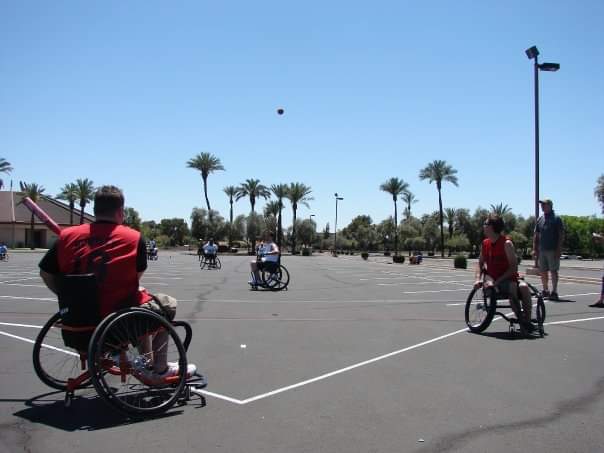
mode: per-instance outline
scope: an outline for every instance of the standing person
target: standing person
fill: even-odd
[[[475,289],[483,285],[484,291],[494,291],[502,296],[509,297],[511,306],[517,318],[522,329],[529,332],[535,330],[531,323],[532,303],[528,285],[523,281],[518,281],[517,258],[514,246],[511,240],[503,234],[504,222],[502,218],[495,214],[490,214],[483,224],[483,232],[486,237],[483,242],[476,272]],[[522,310],[518,303],[518,292],[522,301]]]
[[[601,291],[599,299],[594,302],[594,303],[588,306],[593,307],[604,308],[604,274],[602,277],[602,282]],[[597,233],[593,233],[592,235],[594,242],[604,243],[604,235],[602,235]]]
[[[274,233],[267,231],[264,236],[264,240],[258,248],[257,255],[257,260],[250,262],[250,266],[252,273],[252,278],[248,283],[254,287],[257,287],[262,281],[259,272],[263,267],[264,263],[271,262],[278,262],[280,253],[279,248],[274,241]]]
[[[114,186],[102,186],[95,192],[94,205],[95,222],[91,224],[84,224],[63,229],[58,239],[39,263],[41,277],[51,291],[58,294],[61,275],[74,274],[94,273],[97,279],[100,314],[102,318],[123,308],[143,305],[153,298],[139,286],[139,281],[147,267],[146,244],[140,233],[122,224],[124,220],[124,197],[122,191]],[[167,353],[165,346],[168,336],[165,330],[154,335],[151,341],[155,359],[152,367],[138,370],[137,378],[141,378],[150,385],[162,385],[168,377],[179,376],[178,363],[167,362]],[[191,376],[196,370],[195,365],[189,363],[187,372]]]
[[[538,262],[539,269],[543,288],[543,296],[553,300],[559,300],[557,291],[558,281],[558,273],[560,265],[560,259],[564,237],[564,226],[561,218],[554,213],[553,208],[553,203],[551,199],[544,199],[539,201],[543,214],[536,223],[533,241],[533,255]],[[551,293],[549,292],[548,279],[548,270],[551,275],[552,289]]]

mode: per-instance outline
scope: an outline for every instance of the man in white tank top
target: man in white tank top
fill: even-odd
[[[250,262],[250,266],[252,273],[252,278],[248,283],[253,286],[257,286],[262,283],[259,271],[262,267],[263,263],[270,262],[278,262],[279,258],[279,249],[277,245],[274,241],[274,234],[268,230],[264,236],[264,240],[263,245],[259,248],[257,260]]]

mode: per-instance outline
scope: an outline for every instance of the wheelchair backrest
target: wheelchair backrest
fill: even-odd
[[[58,301],[63,323],[70,326],[95,326],[101,321],[98,297],[98,286],[95,274],[67,274],[62,276],[59,284]]]

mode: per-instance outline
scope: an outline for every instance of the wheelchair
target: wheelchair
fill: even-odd
[[[518,320],[515,316],[509,316],[497,310],[500,309],[512,309],[511,303],[503,304],[497,302],[501,300],[510,299],[507,295],[498,293],[491,289],[485,289],[482,287],[472,289],[467,299],[465,307],[465,321],[470,331],[474,333],[481,333],[490,325],[495,315],[499,315],[509,323],[509,333],[515,332],[515,326],[519,324],[521,332],[523,330]],[[536,300],[535,318],[530,321],[535,325],[540,338],[544,336],[544,330],[543,326],[546,316],[546,312],[543,295],[536,287],[525,281],[525,282],[528,286],[532,301]],[[525,280],[521,276],[519,280]],[[522,304],[519,299],[518,304]]]
[[[147,251],[147,256],[148,260],[158,260],[158,249],[156,248],[148,248]]]
[[[125,308],[109,315],[98,322],[98,302],[96,298],[96,281],[94,274],[64,275],[59,292],[59,311],[50,318],[38,334],[33,349],[33,363],[36,374],[49,387],[65,392],[65,407],[70,407],[75,395],[75,391],[92,385],[101,399],[115,409],[132,418],[155,416],[162,414],[177,404],[182,405],[191,400],[191,395],[196,394],[205,406],[205,399],[199,391],[207,385],[204,375],[196,374],[187,378],[187,360],[186,353],[192,338],[192,330],[189,324],[183,321],[170,321],[146,308]],[[167,354],[167,361],[179,363],[179,375],[167,377],[161,384],[146,385],[143,371],[151,366],[154,353]],[[152,348],[153,337],[163,330],[166,341]],[[177,329],[185,333],[184,343],[180,338]],[[86,304],[82,303],[82,294],[86,294]]]
[[[9,260],[9,256],[8,253],[0,253],[0,261],[7,261]]]
[[[202,254],[200,258],[200,269],[217,269],[217,270],[221,269],[221,262],[218,256],[215,257],[215,261],[216,262],[212,263],[211,259],[204,254]]]
[[[281,256],[279,256],[278,262],[272,262],[268,261],[262,262],[259,256],[257,260],[259,273],[262,281],[257,285],[252,285],[252,289],[256,290],[260,287],[273,291],[287,290],[290,279],[290,274],[286,267],[281,264],[280,260]],[[252,272],[252,274],[252,280],[254,277]]]

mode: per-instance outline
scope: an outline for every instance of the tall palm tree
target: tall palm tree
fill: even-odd
[[[251,214],[255,214],[255,206],[256,198],[260,197],[266,199],[270,198],[270,193],[267,187],[261,184],[259,179],[248,179],[237,188],[236,201],[244,197],[248,196],[251,206]],[[257,234],[254,227],[255,223],[254,221],[249,221],[250,228],[248,232],[248,236],[250,247],[249,253],[252,253],[254,244]]]
[[[69,203],[70,215],[70,225],[73,225],[73,218],[75,203],[78,199],[78,186],[73,183],[69,183],[64,185],[61,189],[61,193],[56,196],[57,199],[66,201]]]
[[[404,194],[407,190],[409,186],[405,181],[396,177],[393,177],[380,185],[380,190],[384,191],[392,195],[393,200],[394,204],[394,228],[395,238],[394,245],[395,255],[398,255],[398,239],[397,216],[397,200],[399,195]]]
[[[0,158],[0,173],[5,173],[9,174],[13,169],[10,163],[3,158]],[[4,184],[2,179],[0,177],[0,188],[1,190]]]
[[[264,208],[263,212],[265,217],[269,217],[272,216],[276,218],[278,217],[279,211],[280,209],[278,200],[268,201],[267,203],[264,207]]]
[[[277,199],[279,206],[278,220],[277,227],[277,244],[280,249],[281,247],[281,240],[283,235],[282,230],[282,221],[283,199],[287,198],[288,188],[288,184],[277,184],[271,186],[270,189]]]
[[[419,201],[415,196],[413,193],[408,190],[404,191],[401,196],[402,201],[406,204],[405,213],[408,221],[411,217],[411,205],[418,202]]]
[[[298,204],[302,204],[307,207],[309,207],[308,202],[315,199],[309,196],[312,192],[311,188],[302,183],[296,183],[290,183],[287,193],[287,197],[290,201],[292,206],[293,214],[292,247],[292,253],[295,253],[296,247],[296,221]]]
[[[244,197],[248,196],[251,206],[251,211],[255,213],[255,203],[257,198],[262,198],[266,199],[270,198],[270,192],[266,186],[260,184],[260,180],[256,179],[248,179],[236,189],[236,201],[237,201]]]
[[[491,204],[491,208],[492,212],[500,217],[503,217],[506,213],[511,212],[511,208],[506,204],[500,203],[496,205]]]
[[[442,196],[441,191],[443,181],[451,183],[458,187],[458,181],[456,175],[457,171],[445,161],[439,160],[435,160],[421,170],[419,176],[420,180],[424,180],[428,179],[430,183],[435,182],[437,187],[439,203],[439,214],[441,238],[441,257],[444,257],[444,241],[443,218]]]
[[[76,182],[77,189],[76,191],[79,202],[80,210],[80,225],[84,223],[84,211],[87,204],[93,200],[95,190],[93,182],[87,178],[83,179],[77,179]]]
[[[203,180],[204,193],[208,211],[211,218],[211,208],[207,193],[207,179],[210,174],[216,171],[225,170],[225,169],[218,158],[210,153],[202,152],[187,162],[187,167],[196,169],[200,172]]]
[[[223,188],[223,192],[229,197],[230,209],[229,235],[228,236],[229,244],[229,248],[233,247],[232,246],[232,239],[233,217],[233,208],[234,198],[237,193],[237,188],[234,186],[227,186]]]
[[[20,188],[23,193],[23,198],[28,197],[36,204],[42,197],[43,192],[45,191],[44,187],[40,186],[35,183],[29,183],[20,182]],[[35,249],[34,234],[35,229],[34,226],[34,215],[33,210],[31,214],[30,227],[30,247],[32,250]]]

